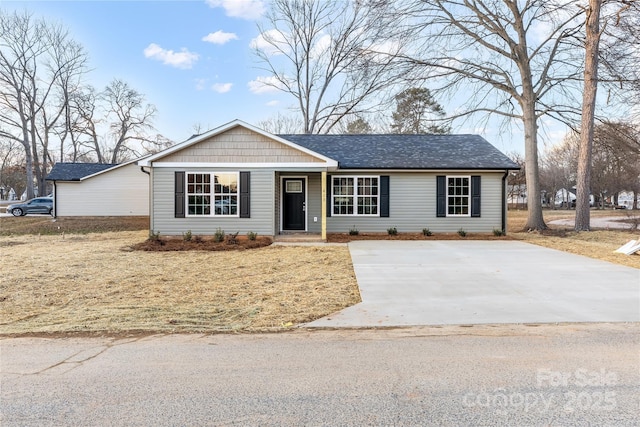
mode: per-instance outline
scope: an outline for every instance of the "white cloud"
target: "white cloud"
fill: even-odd
[[[225,93],[230,91],[232,87],[233,83],[216,83],[211,86],[212,90],[219,93]]]
[[[196,90],[200,91],[205,89],[206,87],[207,79],[195,79],[196,86]]]
[[[277,78],[273,76],[258,76],[255,80],[249,81],[248,86],[251,92],[255,94],[273,93],[279,91],[281,85]]]
[[[208,42],[216,44],[222,45],[232,40],[238,40],[238,36],[234,33],[228,33],[220,30],[213,33],[211,33],[206,36],[202,38],[202,41]]]
[[[263,0],[206,0],[206,2],[211,8],[221,7],[224,9],[227,16],[232,17],[240,18],[248,20],[257,20],[265,13],[265,4]]]
[[[267,102],[265,105],[269,107],[274,107],[279,105],[279,101],[275,100],[274,100]]]
[[[318,40],[312,48],[310,53],[312,58],[316,59],[321,58],[324,53],[331,47],[331,35],[325,34]]]
[[[273,56],[283,53],[279,51],[277,46],[284,51],[288,50],[286,43],[286,35],[279,31],[274,29],[271,29],[251,40],[248,46],[252,49],[257,49],[262,51],[269,56]],[[272,43],[276,43],[275,47]],[[268,38],[271,42],[267,41]]]
[[[199,59],[199,55],[197,53],[189,52],[185,47],[179,52],[175,52],[171,50],[164,49],[155,43],[151,43],[148,47],[144,49],[144,54],[146,58],[162,61],[164,64],[183,69],[190,69],[193,65]]]

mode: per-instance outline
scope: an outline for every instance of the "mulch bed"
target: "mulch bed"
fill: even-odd
[[[346,243],[358,240],[423,240],[427,241],[432,240],[514,240],[508,236],[496,236],[492,233],[467,233],[466,236],[461,236],[457,233],[434,233],[430,236],[426,236],[422,233],[399,233],[396,235],[390,235],[386,233],[360,233],[357,235],[351,235],[347,233],[327,233],[327,242],[334,243]]]
[[[193,250],[202,251],[227,251],[253,249],[265,247],[272,244],[272,239],[264,236],[259,236],[254,240],[250,240],[244,236],[232,239],[227,236],[224,241],[216,242],[213,237],[207,237],[195,236],[190,240],[186,240],[181,237],[168,237],[150,238],[140,243],[130,246],[131,250],[146,251],[189,251]]]

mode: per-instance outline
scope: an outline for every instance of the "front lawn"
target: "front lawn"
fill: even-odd
[[[132,250],[133,245],[145,241],[147,231],[63,235],[25,235],[0,237],[3,264],[0,288],[0,334],[95,333],[163,332],[211,332],[278,331],[325,316],[361,301],[347,246],[295,247],[273,246],[250,250],[213,252],[205,251],[154,252]]]

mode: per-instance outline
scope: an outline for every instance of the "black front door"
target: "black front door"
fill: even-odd
[[[305,194],[305,178],[285,178],[283,181],[283,230],[305,230],[306,207]]]

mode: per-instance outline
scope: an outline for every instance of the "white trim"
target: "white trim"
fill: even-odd
[[[295,163],[270,163],[266,162],[262,163],[241,163],[243,162],[225,163],[197,162],[161,162],[159,163],[154,163],[153,167],[160,168],[234,168],[259,168],[274,169],[295,168],[308,170],[309,169],[317,168],[317,172],[335,167],[328,163],[315,162]],[[337,162],[335,166],[337,168]]]
[[[308,218],[308,175],[280,175],[280,189],[279,193],[280,198],[279,221],[279,232],[288,231],[297,232],[307,232],[309,223]],[[285,230],[283,226],[284,208],[284,179],[300,179],[304,180],[304,202],[305,206],[304,210],[305,222],[305,226],[304,230]]]
[[[302,193],[303,184],[303,180],[288,179],[285,186],[285,192],[288,193]],[[298,182],[301,186],[295,189],[292,188],[290,189],[288,184],[298,184]]]
[[[331,192],[330,196],[331,204],[331,216],[335,216],[350,217],[354,216],[361,217],[380,217],[380,175],[345,175],[337,174],[335,175],[331,175],[331,186],[330,184]],[[354,213],[350,214],[336,214],[334,211],[334,190],[333,179],[335,178],[352,178],[354,181],[354,194],[346,197],[352,197],[354,201],[353,208]],[[376,178],[378,182],[377,186],[378,190],[378,194],[374,196],[372,195],[358,195],[357,192],[358,186],[356,181],[360,178]],[[357,199],[360,197],[377,197],[377,214],[361,214],[357,213],[358,207]],[[338,197],[342,197],[339,194]]]
[[[335,164],[336,167],[338,162],[325,156],[265,131],[240,120],[237,119],[197,136],[191,138],[142,160],[138,164],[141,166],[151,166],[153,162],[188,147],[207,139],[225,132],[237,126],[240,126],[292,148],[317,158],[323,160],[328,164]]]
[[[446,192],[445,197],[445,201],[446,217],[471,217],[471,186],[472,188],[471,179],[471,175],[447,175],[445,178],[445,188]],[[449,195],[449,183],[448,185],[449,178],[467,178],[468,182],[467,206],[467,214],[449,214],[449,197],[466,197],[459,195]]]
[[[185,205],[184,210],[185,214],[185,218],[240,218],[240,176],[239,171],[193,171],[185,171],[185,188],[184,193]],[[215,174],[235,174],[236,176],[238,186],[236,191],[237,209],[235,215],[227,214],[215,214]],[[209,195],[210,197],[210,214],[206,215],[189,214],[189,195],[188,188],[189,184],[188,179],[188,175],[194,175],[199,174],[203,175],[208,174],[212,178],[209,183],[210,189]],[[231,192],[229,195],[233,195]]]
[[[335,171],[335,174],[340,174],[344,173],[345,175],[362,174],[376,174],[385,175],[391,173],[430,173],[442,175],[443,174],[457,174],[455,173],[465,174],[497,173],[504,173],[506,169],[479,169],[478,170],[472,169],[339,169]],[[508,169],[512,171],[516,169]]]

